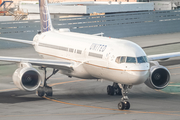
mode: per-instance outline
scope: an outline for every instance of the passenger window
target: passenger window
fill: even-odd
[[[127,57],[126,63],[136,63],[136,58],[134,57]]]
[[[125,63],[125,61],[126,57],[121,57],[120,63]]]
[[[115,61],[116,63],[120,63],[120,58],[122,57],[117,57]]]

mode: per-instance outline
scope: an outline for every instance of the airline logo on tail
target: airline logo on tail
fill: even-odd
[[[50,15],[47,3],[47,0],[39,0],[39,9],[40,13],[41,27],[41,32],[45,32],[53,30],[53,28]]]

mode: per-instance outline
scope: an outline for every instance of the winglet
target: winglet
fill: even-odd
[[[50,15],[47,3],[47,0],[39,0],[39,10],[40,14],[41,26],[41,32],[53,31],[51,30],[53,30],[53,28]]]

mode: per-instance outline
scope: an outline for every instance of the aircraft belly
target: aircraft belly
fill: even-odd
[[[87,72],[92,76],[96,78],[102,78],[103,74],[103,69],[105,69],[94,65],[88,64],[87,63],[83,65]]]
[[[135,85],[143,83],[146,81],[149,75],[149,72],[147,71],[133,71],[119,70],[107,69],[104,71],[104,75],[105,74],[103,79],[111,80],[112,81],[117,83],[131,85]]]
[[[107,61],[103,60],[90,60],[86,62],[83,64],[85,70],[92,76],[96,78],[101,78],[99,79],[104,78],[105,73],[104,70],[107,69]]]
[[[96,79],[96,77],[95,77],[88,73],[90,72],[86,71],[85,67],[84,69],[84,64],[83,63],[79,63],[79,64],[75,66],[78,66],[73,68],[74,70],[71,74],[72,76],[85,79]]]
[[[109,68],[108,68],[104,70],[104,77],[103,75],[104,79],[105,79],[118,83],[124,84],[127,83],[128,79],[127,80],[127,76],[125,72],[121,70],[116,70]]]
[[[86,64],[87,65],[84,65],[89,74],[90,74],[95,77],[98,78],[104,79],[114,82],[124,84],[131,84],[129,85],[133,84],[129,81],[128,82],[127,74],[126,72],[118,70],[111,70],[113,69],[99,67]]]
[[[84,67],[89,74],[97,78],[104,79],[114,82],[123,84],[127,84],[127,83],[129,84],[127,77],[127,76],[126,72],[122,71],[124,70],[114,69],[106,67],[99,66],[91,63],[86,63],[85,62]]]

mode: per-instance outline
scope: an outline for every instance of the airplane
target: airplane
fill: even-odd
[[[53,28],[48,7],[47,0],[39,0],[39,5],[41,25],[41,31],[36,34],[32,41],[17,39],[0,37],[0,40],[11,41],[32,45],[36,52],[44,59],[26,58],[14,57],[0,56],[0,61],[13,62],[18,63],[19,67],[15,71],[12,78],[14,83],[19,89],[27,91],[37,91],[37,95],[41,97],[46,96],[52,96],[53,92],[52,87],[47,85],[47,81],[50,77],[59,72],[60,73],[68,76],[69,77],[74,77],[81,78],[89,80],[94,79],[103,79],[108,80],[113,82],[113,85],[107,85],[107,94],[110,95],[118,94],[123,96],[118,104],[118,110],[130,110],[130,105],[128,95],[128,90],[132,88],[134,85],[138,85],[144,83],[149,87],[153,89],[162,89],[168,86],[170,79],[170,73],[166,67],[160,65],[157,60],[163,60],[171,58],[180,56],[180,52],[162,54],[154,55],[147,56],[143,49],[137,44],[127,40],[104,37],[101,36],[84,34],[72,32],[68,29],[64,29],[56,30]],[[38,70],[32,66],[38,66],[42,71],[43,69],[45,75],[43,80]],[[47,68],[52,68],[53,70],[52,74],[47,77]]]

